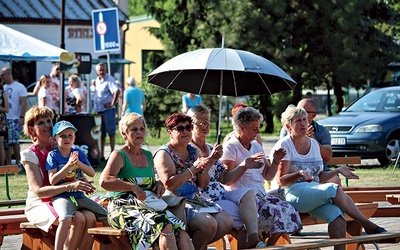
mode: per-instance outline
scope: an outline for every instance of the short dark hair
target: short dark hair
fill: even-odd
[[[183,122],[184,122],[188,121],[190,125],[191,123],[192,125],[192,119],[191,117],[186,115],[182,113],[174,113],[169,117],[167,118],[165,122],[165,126],[167,130],[170,130],[175,127],[178,123]]]

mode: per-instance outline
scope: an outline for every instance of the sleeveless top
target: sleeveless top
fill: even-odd
[[[132,164],[127,155],[122,149],[118,150],[122,158],[123,165],[116,177],[121,179],[124,181],[132,183],[139,186],[142,190],[152,190],[152,189],[156,183],[153,165],[152,155],[151,152],[144,149],[142,149],[148,161],[148,166],[144,167],[137,167]],[[126,192],[119,192],[113,191],[115,192],[108,192],[108,196],[115,197],[120,196],[126,194]]]
[[[39,166],[43,177],[43,186],[50,186],[49,177],[46,170],[45,169],[46,163],[46,159],[49,152],[48,151],[44,152],[38,149],[36,145],[32,145],[28,148],[35,153],[38,158],[39,162]],[[51,197],[47,197],[46,198],[42,198],[40,199],[44,202],[49,202],[53,199]]]

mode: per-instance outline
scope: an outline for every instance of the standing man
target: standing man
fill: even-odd
[[[135,78],[131,77],[130,76],[127,80],[127,84],[131,85],[125,90],[124,95],[123,101],[122,112],[123,115],[134,112],[139,114],[143,116],[143,112],[145,111],[146,105],[145,97],[142,90],[136,87],[136,82]]]
[[[105,161],[104,153],[106,137],[107,133],[109,135],[111,152],[113,152],[115,147],[116,121],[116,110],[115,106],[118,101],[118,97],[120,93],[120,90],[115,80],[112,76],[107,73],[107,66],[103,63],[99,63],[96,67],[96,71],[98,75],[96,79],[95,85],[94,102],[94,109],[97,113],[102,115],[101,134],[101,160]]]
[[[331,137],[329,131],[323,126],[314,121],[317,114],[317,104],[314,100],[309,98],[306,98],[299,101],[296,107],[301,107],[305,109],[308,115],[308,123],[309,125],[307,129],[307,136],[314,139],[318,142],[322,159],[323,159],[324,171],[330,171],[329,167],[327,163],[332,157],[333,154],[331,144]],[[337,176],[329,180],[329,181],[340,185],[341,182],[339,177]],[[281,128],[280,136],[281,138],[287,135],[287,131],[285,127]]]
[[[10,68],[3,68],[0,75],[4,83],[4,91],[8,93],[9,103],[9,112],[7,113],[7,117],[8,139],[5,139],[4,143],[6,163],[7,165],[11,164],[11,151],[10,146],[12,148],[16,162],[20,168],[20,171],[22,171],[22,166],[20,162],[20,147],[19,143],[20,133],[22,129],[24,123],[24,119],[27,106],[27,91],[24,85],[18,82],[13,80],[12,72]]]

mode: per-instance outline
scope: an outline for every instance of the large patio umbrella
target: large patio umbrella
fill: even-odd
[[[220,95],[218,122],[218,144],[221,136],[220,126],[222,103],[222,96],[236,96],[272,94],[280,91],[291,90],[295,87],[296,83],[292,78],[276,65],[270,61],[253,53],[245,51],[226,48],[210,48],[206,49],[201,49],[181,54],[169,60],[150,73],[148,77],[148,82],[159,86],[165,89],[179,90],[196,94],[215,95]]]

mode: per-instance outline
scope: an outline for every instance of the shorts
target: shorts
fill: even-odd
[[[345,220],[344,213],[337,205],[333,204],[332,198],[335,198],[336,196],[338,185],[331,183],[326,183],[322,184],[315,182],[307,183],[309,182],[301,182],[293,184],[290,188],[286,189],[286,200],[292,205],[301,213],[307,213],[314,217],[325,221],[329,223],[336,219],[337,217],[342,216]]]
[[[246,188],[241,188],[234,190],[225,192],[223,199],[220,200],[215,202],[217,204],[233,218],[233,228],[238,229],[242,228],[244,224],[240,216],[239,209],[239,205],[244,195],[252,189]]]
[[[64,219],[72,218],[77,210],[80,209],[88,210],[94,213],[98,221],[102,220],[107,219],[107,211],[100,205],[96,202],[89,198],[85,196],[81,198],[75,198],[77,206],[70,197],[54,197],[52,201],[53,206],[57,213],[59,217],[59,221],[66,220]]]
[[[7,122],[8,136],[4,141],[4,148],[9,148],[10,145],[19,144],[20,134],[22,130],[22,129],[19,125],[19,119],[7,119]]]
[[[114,108],[112,108],[98,113],[102,115],[101,132],[101,137],[106,137],[107,133],[109,136],[113,136],[116,135],[116,109]]]

